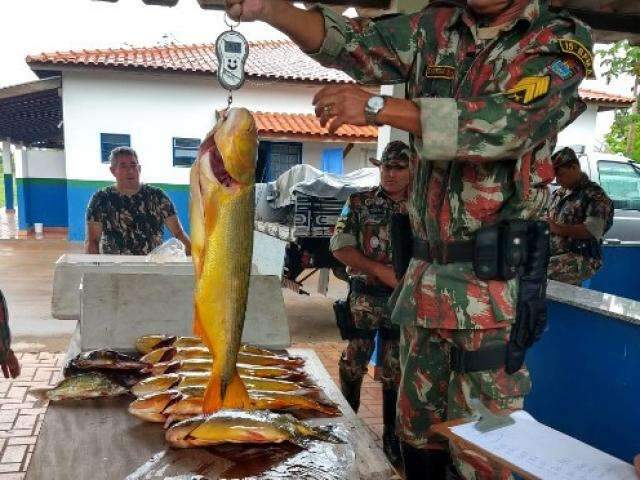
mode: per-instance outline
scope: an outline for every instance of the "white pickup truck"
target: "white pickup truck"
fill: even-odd
[[[625,156],[596,152],[586,153],[583,146],[571,146],[577,154],[580,162],[581,168],[589,177],[593,181],[599,184],[613,201],[615,209],[614,224],[605,236],[605,243],[614,244],[625,242],[640,242],[640,165]]]

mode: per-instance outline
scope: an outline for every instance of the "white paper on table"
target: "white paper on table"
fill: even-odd
[[[511,417],[515,420],[514,424],[486,433],[482,433],[474,428],[474,422],[449,428],[455,435],[543,480],[637,480],[633,466],[565,434],[539,423],[524,411],[513,412]]]

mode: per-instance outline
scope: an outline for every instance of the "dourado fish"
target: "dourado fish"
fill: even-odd
[[[170,445],[180,448],[184,448],[213,445],[225,443],[280,443],[286,441],[301,445],[310,440],[317,440],[334,443],[343,443],[343,441],[335,436],[326,428],[312,426],[304,422],[297,420],[291,416],[266,412],[250,412],[234,410],[223,410],[212,415],[193,418],[175,424],[166,431],[165,438]]]
[[[255,165],[258,144],[256,126],[251,112],[241,108],[233,108],[220,115],[219,120],[203,141],[190,175],[191,189],[190,211],[192,250],[195,277],[194,308],[194,334],[202,338],[213,358],[212,375],[205,394],[204,413],[212,413],[222,408],[250,408],[250,399],[236,369],[236,364],[244,322],[248,293],[253,241]]]
[[[164,422],[168,420],[184,419],[203,414],[204,391],[206,387],[195,385],[151,393],[134,400],[130,405],[128,411],[133,415],[147,421],[156,422]],[[308,397],[302,392],[279,392],[255,391],[249,390],[251,403],[250,410],[269,410],[308,415],[313,412],[320,413],[326,416],[337,416],[341,413],[337,406],[325,404]]]
[[[64,379],[51,389],[44,391],[44,395],[50,400],[55,401],[70,399],[87,399],[112,396],[118,396],[127,393],[128,389],[124,387],[107,376],[98,372],[91,372],[74,375]]]
[[[240,376],[246,376],[293,381],[309,386],[310,383],[305,372],[300,370],[275,366],[271,366],[251,365],[239,363],[236,365]],[[212,362],[212,358],[194,358],[196,359],[178,360],[157,363],[148,369],[149,373],[154,376],[171,373],[202,372],[211,372]]]

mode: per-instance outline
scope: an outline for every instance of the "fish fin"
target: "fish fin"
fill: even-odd
[[[223,407],[230,409],[249,409],[251,405],[251,401],[247,392],[246,388],[237,371],[236,371],[225,391],[223,402]]]
[[[220,376],[215,374],[211,376],[204,394],[203,409],[203,413],[207,414],[211,414],[221,409],[223,405],[222,398],[222,382]]]

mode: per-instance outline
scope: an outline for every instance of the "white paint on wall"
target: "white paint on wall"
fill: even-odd
[[[2,155],[3,171],[5,175],[12,173],[11,156],[11,145],[9,141],[2,141]]]
[[[26,171],[23,171],[21,178],[45,178],[64,179],[66,175],[65,160],[64,150],[55,149],[37,149],[27,148],[24,152],[23,159],[23,163],[26,167]]]
[[[588,103],[586,111],[581,115],[571,124],[559,133],[557,146],[581,145],[585,145],[588,151],[592,151],[597,142],[596,128],[597,110],[597,105],[593,103]]]

